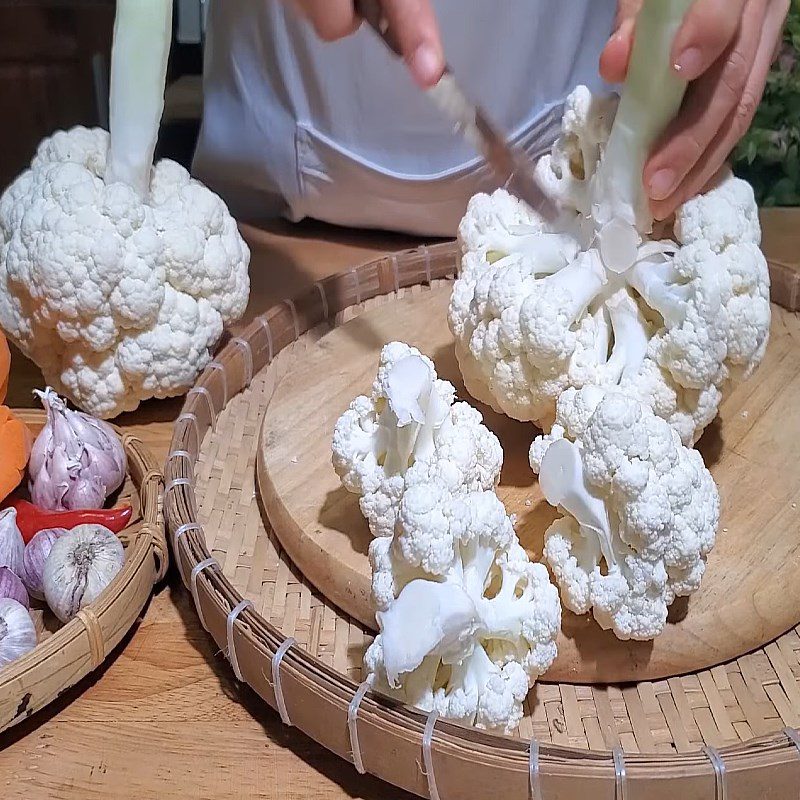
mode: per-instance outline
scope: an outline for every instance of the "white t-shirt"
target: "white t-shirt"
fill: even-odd
[[[496,187],[490,168],[456,133],[444,114],[414,85],[403,64],[365,27],[352,37],[332,44],[321,42],[292,6],[277,0],[211,0],[206,60],[204,118],[194,165],[195,174],[223,196],[239,219],[259,219],[282,214],[293,220],[310,217],[341,225],[405,231],[428,236],[453,236],[470,196]],[[468,95],[485,108],[491,119],[536,158],[546,151],[556,134],[564,97],[580,82],[599,89],[598,56],[610,32],[616,2],[612,0],[434,0],[448,62]]]

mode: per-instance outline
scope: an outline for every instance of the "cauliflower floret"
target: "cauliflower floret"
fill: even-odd
[[[703,241],[717,254],[724,252],[729,246],[744,243],[760,245],[761,231],[757,205],[752,187],[746,181],[734,179],[731,172],[724,176],[717,186],[707,193],[691,199],[677,210],[675,222],[675,231],[678,241],[686,245]]]
[[[409,488],[403,498],[395,539],[374,539],[370,551],[373,568],[373,599],[381,632],[366,653],[365,662],[371,684],[379,690],[427,711],[436,710],[441,716],[479,727],[511,732],[522,719],[522,705],[530,686],[554,661],[561,616],[558,594],[542,564],[532,564],[518,541],[504,507],[493,492],[478,492],[456,497],[448,494],[444,484],[431,488],[420,486]]]
[[[591,212],[590,184],[601,156],[602,147],[608,140],[618,103],[617,95],[595,96],[586,86],[578,86],[565,101],[560,135],[549,154],[542,157],[536,164],[536,176],[544,191],[563,206],[587,216]]]
[[[476,252],[484,255],[498,249],[505,250],[508,242],[513,241],[514,233],[520,226],[537,231],[543,229],[543,223],[529,208],[526,204],[505,190],[501,190],[491,197],[481,193],[471,198],[468,205],[468,212],[462,220],[459,227],[459,237],[465,252]]]
[[[173,161],[161,161],[153,167],[149,198],[144,203],[132,188],[122,183],[104,183],[109,138],[107,132],[78,127],[43,140],[31,165],[0,198],[0,324],[20,348],[41,367],[47,382],[92,414],[108,418],[133,409],[146,398],[176,396],[191,386],[208,361],[225,325],[243,315],[249,295],[249,252],[223,202]]]
[[[477,399],[514,418],[547,427],[553,420],[556,400],[564,389],[593,383],[620,388],[640,399],[676,428],[685,444],[693,444],[716,414],[727,382],[749,377],[763,358],[770,326],[769,277],[765,259],[758,248],[760,233],[757,209],[751,187],[730,174],[705,195],[689,201],[678,212],[675,228],[677,240],[652,241],[618,217],[605,218],[611,211],[597,199],[599,167],[616,109],[616,100],[593,97],[585,87],[578,87],[567,102],[561,133],[550,157],[540,160],[539,179],[562,208],[562,217],[548,225],[529,209],[530,223],[519,223],[523,213],[505,191],[473,197],[460,228],[461,269],[452,294],[448,319],[466,388]]]
[[[377,376],[370,396],[358,396],[335,425],[332,446],[332,463],[346,489],[360,496],[360,506],[374,536],[392,536],[399,503],[406,486],[440,480],[452,494],[491,489],[498,482],[502,464],[502,450],[496,437],[483,425],[480,413],[463,403],[454,403],[455,389],[448,382],[437,379],[432,361],[404,343],[393,342],[383,347]]]
[[[719,497],[716,485],[697,451],[683,447],[677,433],[645,405],[624,394],[589,386],[580,390],[568,389],[558,400],[557,423],[549,435],[538,438],[531,447],[530,460],[547,500],[565,513],[545,534],[544,558],[551,567],[566,607],[580,615],[591,610],[599,624],[623,639],[652,639],[660,633],[666,624],[668,607],[677,596],[685,596],[699,589],[707,555],[713,547],[719,519]]]

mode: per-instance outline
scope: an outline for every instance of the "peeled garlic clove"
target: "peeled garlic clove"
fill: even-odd
[[[0,598],[9,598],[15,600],[21,604],[27,609],[30,605],[28,594],[24,585],[20,578],[7,567],[0,567]]]
[[[19,577],[23,569],[24,541],[16,523],[16,509],[8,508],[0,512],[0,566],[6,566]]]
[[[81,608],[93,602],[110,583],[122,568],[125,556],[123,546],[115,534],[103,526],[91,524],[78,526],[56,540],[52,545],[50,552],[45,561],[43,580],[45,598],[49,607],[63,623],[73,618]]]
[[[43,576],[45,563],[55,541],[62,536],[70,532],[65,528],[51,528],[38,531],[25,547],[23,561],[22,581],[30,596],[40,600],[44,600]]]
[[[30,615],[25,607],[15,600],[3,597],[0,601],[0,666],[6,665],[18,659],[35,648],[37,641],[36,631]]]

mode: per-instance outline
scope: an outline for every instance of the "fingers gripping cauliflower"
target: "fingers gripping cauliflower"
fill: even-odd
[[[498,483],[502,462],[502,450],[496,437],[483,425],[480,413],[464,403],[454,403],[455,391],[452,385],[437,378],[433,363],[416,349],[395,341],[385,346],[381,354],[378,374],[370,396],[358,396],[335,425],[332,446],[332,463],[346,489],[360,496],[360,506],[374,536],[393,535],[399,501],[407,485],[439,478],[452,494],[491,489]]]
[[[451,495],[443,481],[435,481],[408,487],[402,498],[395,538],[374,538],[369,551],[373,570],[373,593],[380,633],[366,653],[365,664],[373,687],[426,711],[436,710],[441,716],[481,727],[509,732],[517,727],[523,715],[522,705],[531,685],[554,661],[561,616],[558,595],[543,565],[532,563],[518,541],[502,503],[493,492],[474,492],[459,496]]]
[[[449,308],[449,323],[456,340],[456,352],[468,391],[477,399],[514,418],[548,427],[554,416],[556,399],[564,389],[592,383],[621,388],[642,400],[677,430],[685,444],[692,444],[716,415],[727,381],[748,378],[763,358],[770,325],[769,278],[765,259],[759,249],[760,231],[754,194],[748,185],[730,175],[707,194],[688,201],[676,214],[675,241],[650,239],[651,219],[642,217],[638,196],[620,200],[618,186],[637,165],[613,160],[622,147],[613,145],[615,101],[593,97],[585,87],[578,87],[567,102],[561,136],[549,156],[538,162],[539,181],[562,206],[562,217],[551,226],[503,190],[473,197],[458,232],[463,258]]]
[[[668,607],[677,596],[686,596],[699,589],[707,555],[713,546],[719,519],[719,491],[698,452],[682,445],[676,432],[645,405],[615,390],[586,385],[582,390],[568,389],[559,398],[555,423],[550,434],[535,439],[529,456],[546,499],[565,514],[546,531],[544,557],[556,578],[565,607],[580,615],[592,611],[599,624],[623,639],[652,639],[664,630]]]

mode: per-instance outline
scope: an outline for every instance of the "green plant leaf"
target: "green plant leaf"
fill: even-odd
[[[800,205],[800,0],[792,0],[791,6],[784,31],[783,48],[769,75],[762,101],[755,115],[751,128],[734,151],[732,158],[736,174],[751,182],[760,205]]]

